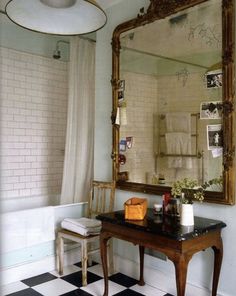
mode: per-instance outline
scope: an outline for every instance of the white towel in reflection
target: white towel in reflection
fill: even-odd
[[[166,113],[166,131],[169,132],[178,132],[191,133],[191,114],[186,112],[174,112],[170,113]]]
[[[117,111],[115,122],[116,125],[120,125],[120,109],[118,106]]]
[[[192,167],[192,161],[191,157],[182,157],[181,155],[186,155],[191,154],[191,134],[189,133],[175,132],[170,132],[172,133],[167,133],[165,134],[166,146],[166,153],[169,154],[179,155],[179,156],[168,157],[168,167],[171,168],[182,168],[191,169]]]
[[[101,229],[101,221],[95,219],[91,219],[84,217],[77,219],[65,218],[61,223],[61,227],[68,230],[78,233],[85,236],[96,234],[99,234]]]

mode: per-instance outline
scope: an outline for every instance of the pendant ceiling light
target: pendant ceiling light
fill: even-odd
[[[34,31],[51,34],[62,35],[74,35],[83,34],[96,31],[105,25],[107,19],[105,13],[99,5],[93,0],[10,0],[6,6],[6,14],[13,22],[23,27]]]

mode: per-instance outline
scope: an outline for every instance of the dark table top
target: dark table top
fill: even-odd
[[[148,209],[144,220],[139,221],[137,220],[125,220],[124,215],[124,211],[117,211],[98,215],[96,218],[102,221],[111,223],[117,225],[125,226],[129,228],[147,232],[171,238],[179,241],[184,240],[190,239],[207,233],[214,230],[220,229],[227,226],[224,222],[216,220],[199,217],[194,216],[194,226],[181,226],[178,217],[172,217],[154,213],[153,209]]]

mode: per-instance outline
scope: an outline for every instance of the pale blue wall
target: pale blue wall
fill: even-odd
[[[27,30],[18,26],[9,20],[6,15],[0,13],[0,46],[35,54],[47,57],[52,57],[54,51],[56,47],[56,41],[61,40],[69,41],[69,37],[58,36],[38,33],[33,31]],[[60,43],[61,56],[61,60],[67,61],[69,56],[69,48],[68,44]]]
[[[107,13],[108,21],[105,27],[97,32],[96,61],[96,80],[95,119],[95,179],[97,178],[107,180],[112,179],[112,162],[110,157],[112,150],[112,133],[111,124],[112,96],[111,83],[110,83],[112,71],[112,62],[111,39],[114,28],[120,23],[135,17],[139,13],[139,9],[150,2],[147,0],[129,0],[124,2],[120,5],[116,5],[106,11]]]
[[[110,179],[112,175],[112,164],[110,156],[112,149],[112,130],[110,118],[112,107],[112,92],[110,82],[112,71],[112,56],[111,43],[112,33],[115,27],[120,23],[134,17],[138,14],[140,8],[149,4],[149,1],[135,0],[124,1],[112,7],[107,11],[108,17],[108,22],[106,26],[97,33],[96,72],[96,106],[95,157],[95,178],[100,179]],[[223,220],[227,225],[222,234],[224,243],[224,256],[221,276],[219,286],[219,292],[225,295],[232,296],[236,296],[236,283],[235,279],[236,269],[236,258],[234,249],[236,244],[236,206],[226,206],[203,203],[194,205],[195,214],[200,216]],[[194,256],[189,265],[188,281],[199,286],[210,287],[211,275],[213,260],[213,255],[211,250],[199,253]],[[122,256],[130,260],[138,261],[137,247],[119,240],[116,245],[116,251]],[[160,269],[166,273],[174,274],[174,268],[172,263],[153,259],[151,264],[153,268]],[[125,201],[133,195],[133,192],[116,191],[116,209],[122,209]],[[147,196],[150,204],[159,199],[159,197]]]
[[[134,17],[138,14],[140,8],[149,4],[149,0],[124,0],[123,2],[111,8],[107,11],[108,15],[108,24],[101,30],[97,34],[96,67],[96,75],[95,132],[95,178],[104,180],[111,179],[112,173],[112,164],[110,156],[112,148],[112,131],[110,118],[112,107],[112,94],[110,82],[112,70],[111,38],[114,28],[120,23]],[[205,203],[201,205],[195,204],[195,215],[224,220],[227,224],[227,228],[223,230],[224,250],[224,258],[219,287],[219,291],[229,296],[235,296],[236,286],[235,276],[236,270],[236,259],[235,255],[236,235],[236,206],[229,206],[213,205]],[[3,25],[6,21],[6,17],[0,14],[0,45],[12,48],[47,56],[51,56],[57,40],[62,38],[32,32],[19,28],[9,22],[3,31]],[[212,252],[209,250],[195,255],[189,266],[189,273],[188,280],[191,282],[201,286],[208,286],[210,279],[210,273],[212,269]],[[119,241],[116,247],[117,252],[124,257],[138,261],[137,248],[129,244]],[[173,267],[171,263],[154,259],[152,263],[152,267],[168,272],[174,273]],[[116,198],[116,208],[119,209],[123,208],[123,202],[134,194],[130,192],[117,191]],[[148,196],[150,203],[160,198],[153,196]],[[50,254],[52,251],[51,247],[48,248]],[[9,36],[13,37],[9,41]]]
[[[47,57],[53,57],[53,51],[55,50],[57,41],[62,40],[68,42],[70,41],[70,36],[62,36],[52,35],[40,33],[25,29],[15,24],[9,20],[5,14],[0,13],[0,46],[35,54]],[[69,61],[69,44],[64,43],[60,43],[59,48],[61,52],[61,61]],[[84,38],[90,38],[96,41],[96,33],[84,34]]]

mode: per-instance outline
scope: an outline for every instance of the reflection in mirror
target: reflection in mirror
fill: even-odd
[[[209,108],[202,111],[202,119],[199,118],[201,103],[211,102],[215,106],[221,106],[222,98],[222,84],[213,88],[211,84],[207,87],[206,73],[213,73],[211,65],[219,65],[217,72],[222,73],[221,65],[222,45],[221,1],[210,1],[186,10],[167,18],[121,34],[120,73],[121,80],[125,80],[124,98],[120,98],[121,107],[126,101],[126,121],[121,116],[120,139],[124,144],[127,137],[133,137],[133,147],[122,152],[126,157],[126,163],[120,166],[120,170],[129,171],[129,180],[133,182],[153,184],[161,184],[170,186],[177,179],[188,177],[191,169],[191,177],[202,183],[206,180],[222,176],[222,143],[216,136],[222,137],[221,126],[220,108],[217,116],[213,117],[218,109],[214,108],[211,116]],[[207,127],[213,129],[217,124],[215,140],[219,140],[214,144],[214,132],[209,136],[213,137],[208,145],[208,138]]]
[[[121,33],[119,37],[120,44],[118,96],[116,119],[115,123],[119,128],[118,152],[119,150],[117,181],[154,185],[162,191],[171,187],[174,181],[187,177],[198,180],[199,185],[212,179],[221,179],[224,173],[223,162],[223,98],[224,92],[223,88],[222,37],[222,0],[207,1],[158,20],[149,23],[144,26],[134,26],[130,29]],[[223,192],[223,184],[213,185],[208,189],[212,192]]]

